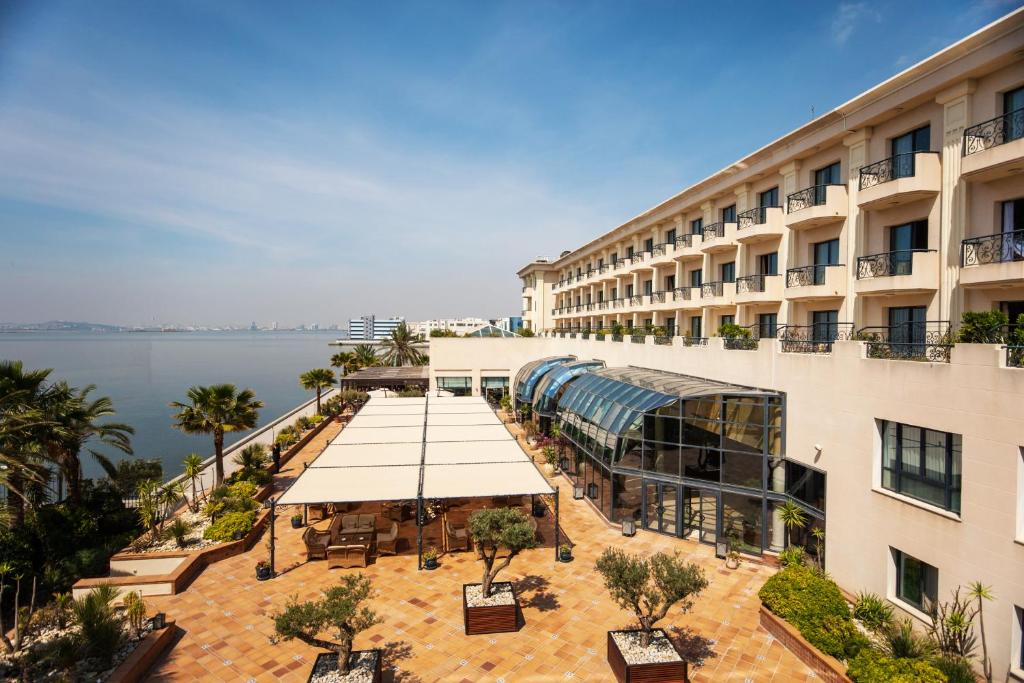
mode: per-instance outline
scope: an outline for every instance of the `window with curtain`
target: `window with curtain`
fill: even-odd
[[[961,435],[954,434],[883,420],[881,424],[882,436],[882,487],[956,513],[960,514],[961,492]]]
[[[901,551],[893,548],[892,552],[895,568],[895,594],[897,598],[922,611],[937,600],[938,589],[938,570],[933,566]]]

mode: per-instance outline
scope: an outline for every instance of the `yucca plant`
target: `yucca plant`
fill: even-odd
[[[169,537],[173,538],[177,547],[181,548],[185,547],[186,538],[193,528],[189,523],[179,517],[174,520],[166,529],[166,533]]]
[[[130,591],[124,597],[123,602],[124,614],[135,637],[138,638],[145,622],[146,611],[147,611],[145,603],[140,593],[136,591]]]
[[[892,624],[893,616],[893,609],[882,598],[873,593],[861,592],[857,596],[853,609],[853,616],[861,622],[866,628],[875,633],[880,633]]]
[[[912,659],[923,659],[932,657],[936,652],[937,648],[935,643],[929,636],[917,633],[914,629],[911,620],[905,619],[891,625],[883,631],[881,649],[887,655],[895,659],[905,658]]]
[[[191,498],[187,500],[188,507],[193,513],[199,511],[201,504],[199,497],[201,493],[204,503],[206,499],[204,487],[198,484],[204,468],[202,457],[196,453],[190,453],[183,461],[184,476],[188,479],[191,487]]]
[[[86,657],[98,658],[106,669],[123,640],[122,623],[113,606],[118,593],[113,585],[105,584],[92,589],[83,597],[74,601],[72,608],[74,619],[80,630],[82,655]]]

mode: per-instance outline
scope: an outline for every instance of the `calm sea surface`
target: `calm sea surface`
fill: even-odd
[[[164,477],[178,473],[182,458],[193,450],[205,456],[212,453],[212,436],[190,436],[172,428],[170,401],[185,401],[187,389],[194,384],[230,383],[253,389],[265,406],[260,412],[261,426],[314,396],[299,386],[298,374],[313,367],[328,367],[334,349],[327,344],[337,338],[338,332],[102,333],[42,332],[38,333],[0,333],[0,359],[22,360],[27,368],[53,368],[52,379],[65,379],[74,386],[96,384],[95,396],[108,395],[114,402],[118,420],[132,425],[136,431],[132,442],[136,457],[160,459],[164,464]],[[102,472],[88,454],[82,454],[86,476],[96,476]],[[228,435],[228,444],[245,434]],[[108,454],[117,459],[121,457],[115,452]]]

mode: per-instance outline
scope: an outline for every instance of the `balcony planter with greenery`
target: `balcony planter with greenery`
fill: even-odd
[[[273,616],[276,634],[285,640],[297,639],[311,646],[332,650],[332,654],[319,657],[308,681],[371,681],[378,683],[381,679],[381,652],[377,650],[365,651],[352,651],[355,636],[381,621],[376,614],[364,604],[372,595],[372,583],[360,573],[340,576],[340,584],[324,590],[319,600],[300,603],[294,598],[288,603],[283,611]],[[320,640],[319,634],[330,629],[335,630],[336,642]]]
[[[292,528],[297,529],[301,528],[302,526],[303,519],[301,514],[292,515],[290,519]]]
[[[693,598],[706,589],[708,582],[701,567],[694,563],[688,563],[677,554],[656,553],[649,557],[629,555],[618,549],[608,548],[594,566],[604,579],[605,585],[614,601],[623,609],[633,612],[639,624],[639,629],[608,631],[607,659],[618,681],[622,683],[633,681],[682,683],[686,681],[688,665],[664,631],[654,626],[664,618],[672,607],[678,604],[684,613],[691,608]]]
[[[478,584],[463,584],[463,605],[464,627],[466,635],[516,631],[518,627],[518,604],[513,585],[509,582],[493,583],[496,577],[522,551],[536,546],[536,534],[524,512],[517,508],[481,509],[470,516],[468,524],[475,546],[484,565],[482,582]],[[495,560],[500,549],[506,553],[505,558],[495,567]]]

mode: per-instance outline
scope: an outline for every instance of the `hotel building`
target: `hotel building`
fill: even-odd
[[[1024,11],[1018,10],[560,257],[535,260],[521,269],[524,325],[543,334],[525,339],[431,340],[431,387],[462,383],[474,392],[506,378],[512,395],[543,428],[557,423],[571,447],[562,465],[571,484],[613,524],[632,523],[644,530],[713,543],[727,538],[750,555],[771,554],[795,542],[822,556],[827,569],[845,590],[877,592],[913,619],[927,622],[926,605],[975,580],[991,586],[996,598],[984,608],[986,633],[997,680],[1024,680],[1024,349],[1010,343],[957,343],[955,333],[963,312],[1002,311],[1014,322],[1024,311]],[[801,506],[810,521],[804,530],[785,530],[778,509],[788,501]],[[728,322],[749,329],[750,338],[722,338],[716,331]]]

